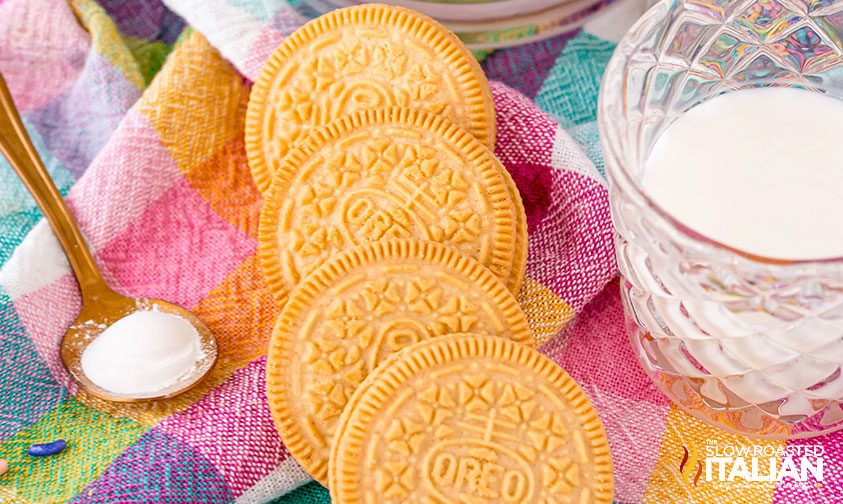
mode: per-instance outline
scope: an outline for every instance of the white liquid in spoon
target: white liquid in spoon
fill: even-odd
[[[675,120],[658,139],[648,159],[642,185],[655,202],[685,225],[717,241],[752,254],[781,259],[817,259],[843,256],[843,101],[812,92],[788,88],[762,88],[727,93],[695,107]]]
[[[111,392],[133,396],[154,395],[190,376],[204,355],[201,338],[194,326],[184,318],[156,311],[138,311],[125,316],[107,328],[86,347],[81,358],[81,364],[86,376],[97,385]]]

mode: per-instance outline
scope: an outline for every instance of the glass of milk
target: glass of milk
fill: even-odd
[[[843,2],[830,0],[663,0],[650,9],[620,42],[606,72],[600,97],[599,124],[611,189],[611,204],[628,330],[640,363],[659,387],[679,406],[706,422],[738,433],[781,439],[815,436],[843,428],[843,141]]]

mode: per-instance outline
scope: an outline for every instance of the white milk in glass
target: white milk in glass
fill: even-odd
[[[644,190],[660,207],[686,226],[717,242],[754,255],[778,259],[823,259],[843,256],[843,102],[817,93],[789,88],[758,88],[725,93],[690,110],[669,125],[655,143],[647,161],[643,181]],[[832,327],[805,326],[805,330],[764,332],[765,314],[737,313],[706,307],[713,316],[694,314],[708,334],[721,335],[720,344],[730,354],[760,370],[784,360],[775,338],[797,338],[809,348],[841,335]],[[827,366],[797,361],[769,376],[770,382],[807,385],[834,372],[841,363],[831,355]],[[781,398],[782,390],[749,378],[731,375],[728,388],[743,398],[756,404]],[[693,334],[680,334],[694,358],[715,374],[730,375],[720,352],[707,352],[696,346]],[[782,407],[782,414],[804,414],[812,411],[805,399],[793,398]],[[660,316],[681,328],[683,316],[678,311],[660,310]],[[766,343],[730,337],[742,332],[766,335]],[[829,389],[827,400],[837,400],[843,391]],[[770,327],[781,325],[779,320],[770,320]],[[719,391],[709,390],[713,398]]]
[[[817,259],[843,256],[843,101],[812,92],[790,88],[758,88],[723,94],[692,109],[673,122],[656,141],[647,162],[642,185],[654,201],[685,225],[714,240],[751,254],[780,259]]]

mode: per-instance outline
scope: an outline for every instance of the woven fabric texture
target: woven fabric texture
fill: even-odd
[[[329,503],[326,491],[312,482],[289,454],[272,425],[264,393],[265,347],[277,311],[257,269],[256,240],[260,195],[250,179],[243,143],[244,114],[250,87],[273,48],[312,14],[303,2],[289,0],[0,0],[0,66],[38,151],[78,219],[110,284],[125,294],[163,298],[193,309],[217,335],[220,353],[219,366],[201,386],[174,400],[141,406],[112,405],[81,393],[59,363],[58,341],[80,306],[79,293],[66,261],[40,213],[4,160],[0,163],[0,457],[9,460],[10,470],[0,478],[0,502],[238,502]],[[679,469],[684,447],[697,455],[708,439],[731,441],[730,436],[707,427],[672,407],[640,371],[625,335],[617,284],[607,192],[596,128],[596,99],[603,70],[615,44],[605,27],[629,21],[629,0],[610,6],[592,26],[540,43],[490,54],[483,66],[491,82],[500,125],[496,152],[512,175],[526,206],[530,239],[526,281],[518,297],[543,350],[582,384],[605,424],[615,462],[617,502],[832,502],[842,494],[843,434],[822,438],[829,470],[825,486],[797,489],[762,482],[740,494],[695,483]],[[29,444],[65,438],[69,447],[58,456],[36,460],[24,454]]]

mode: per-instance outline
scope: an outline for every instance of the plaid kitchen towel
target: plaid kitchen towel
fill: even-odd
[[[0,477],[0,502],[276,502],[328,503],[327,491],[312,482],[288,453],[272,425],[264,393],[265,346],[277,311],[256,267],[256,231],[260,197],[249,176],[243,144],[244,113],[251,83],[275,45],[313,14],[301,2],[271,0],[0,0],[0,65],[34,143],[78,219],[109,282],[126,295],[160,297],[193,309],[218,336],[220,363],[203,385],[172,401],[140,406],[108,404],[80,392],[59,363],[57,343],[79,307],[79,293],[65,259],[36,207],[5,161],[0,164],[0,456],[10,462],[10,471]],[[802,488],[768,481],[736,489],[709,484],[696,477],[706,440],[738,443],[735,437],[707,427],[672,407],[640,370],[625,335],[617,284],[606,188],[595,120],[597,94],[603,71],[617,39],[642,10],[638,0],[620,0],[589,22],[584,30],[523,47],[492,53],[482,65],[491,82],[500,125],[496,152],[514,178],[525,202],[530,236],[527,280],[518,296],[544,351],[582,384],[605,424],[615,462],[617,502],[695,502],[706,503],[835,502],[843,492],[843,434],[818,439],[826,451],[825,484]],[[64,438],[70,446],[58,456],[34,459],[24,454],[29,444]]]

